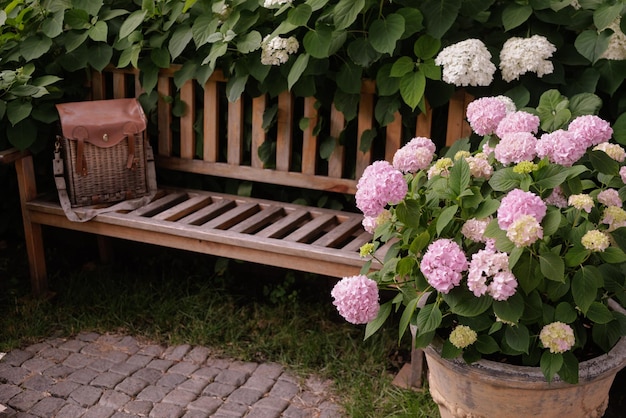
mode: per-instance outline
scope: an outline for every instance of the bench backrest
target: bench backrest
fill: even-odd
[[[158,166],[168,169],[293,187],[354,194],[357,181],[365,168],[375,160],[384,158],[390,161],[398,148],[415,135],[433,138],[433,112],[421,113],[416,112],[407,118],[396,112],[393,121],[383,128],[378,127],[374,115],[377,97],[374,82],[363,81],[356,119],[347,123],[343,114],[333,106],[326,112],[318,109],[316,97],[296,98],[287,90],[273,99],[266,95],[251,97],[244,95],[234,102],[226,100],[226,80],[220,71],[214,72],[202,89],[194,79],[186,81],[177,93],[174,76],[179,67],[173,66],[159,71],[157,86],[159,96],[156,115],[158,130]],[[138,70],[108,68],[103,72],[94,72],[91,82],[93,99],[135,97],[142,93]],[[447,126],[440,141],[449,146],[454,140],[471,134],[465,118],[465,109],[472,96],[460,91],[450,100],[447,111]],[[321,158],[320,147],[324,138],[339,138],[345,128],[352,141],[337,142],[329,157]],[[182,116],[175,118],[171,98],[177,94],[186,105]],[[365,131],[377,129],[377,136],[369,147],[362,144]],[[276,111],[276,124],[267,130],[266,112]],[[265,151],[271,150],[271,157],[264,162],[256,151],[265,144]],[[317,127],[321,117],[325,121],[321,130]],[[302,119],[308,120],[308,124],[300,125]]]

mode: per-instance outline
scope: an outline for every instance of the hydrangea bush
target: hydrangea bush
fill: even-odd
[[[548,382],[557,374],[566,382],[577,382],[579,360],[609,351],[619,338],[626,334],[626,316],[609,308],[609,299],[626,304],[626,212],[622,204],[626,197],[626,154],[622,145],[615,143],[612,125],[597,115],[601,100],[591,93],[568,98],[551,89],[542,95],[536,108],[516,109],[508,97],[498,96],[480,98],[468,104],[467,117],[475,135],[459,140],[439,158],[430,138],[414,138],[398,151],[392,163],[379,160],[367,168],[359,182],[355,200],[365,215],[363,225],[374,235],[372,242],[363,246],[360,253],[367,258],[362,275],[341,280],[332,292],[338,311],[353,323],[367,323],[366,338],[380,328],[393,311],[401,311],[400,336],[411,323],[417,326],[416,345],[425,346],[437,336],[444,339],[443,357],[462,357],[469,363],[485,357],[525,365],[540,366]],[[375,287],[386,292],[382,305]],[[386,253],[378,251],[385,243]],[[562,118],[564,109],[570,117]]]

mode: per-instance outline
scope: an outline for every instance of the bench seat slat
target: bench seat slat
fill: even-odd
[[[187,198],[187,193],[171,193],[173,194],[168,194],[163,197],[157,199],[148,204],[130,212],[131,215],[138,216],[151,216],[157,213],[159,213],[183,201]]]
[[[279,238],[287,234],[295,229],[305,221],[310,219],[310,213],[303,209],[293,211],[283,218],[257,233],[256,236],[270,238]]]
[[[310,242],[313,236],[313,239],[320,234],[323,229],[332,224],[337,222],[335,215],[329,214],[325,214],[314,218],[290,234],[283,238],[285,241],[306,242]]]
[[[183,202],[152,217],[155,219],[172,221],[176,221],[206,206],[211,203],[211,198],[208,196],[194,196]]]
[[[353,218],[341,223],[322,236],[312,243],[314,245],[337,248],[350,237],[362,230],[361,221],[357,218]]]
[[[236,205],[235,204],[234,200],[222,199],[217,201],[212,200],[211,204],[194,212],[179,220],[179,223],[183,224],[198,225],[203,224],[225,212]]]
[[[246,219],[250,216],[257,213],[260,209],[256,203],[247,203],[238,205],[217,217],[201,225],[203,228],[220,229],[227,229]]]
[[[284,210],[278,206],[274,206],[262,210],[245,220],[228,229],[233,232],[252,233],[261,229],[281,217],[285,214]]]
[[[363,231],[349,243],[344,246],[343,245],[343,249],[347,251],[357,251],[365,244],[369,242],[372,238],[372,234],[365,231]]]

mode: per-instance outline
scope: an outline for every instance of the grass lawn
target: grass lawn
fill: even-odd
[[[54,336],[71,336],[81,331],[118,332],[139,336],[163,343],[205,345],[224,355],[242,360],[279,362],[294,372],[304,374],[314,373],[334,381],[336,392],[349,417],[439,417],[437,409],[428,394],[399,389],[391,385],[393,376],[408,358],[408,339],[398,343],[394,325],[363,342],[363,327],[347,324],[336,313],[329,294],[335,280],[171,250],[115,241],[116,257],[112,263],[103,265],[97,261],[95,240],[84,235],[48,230],[50,246],[48,252],[51,296],[43,301],[30,298],[24,247],[19,239],[5,239],[0,255],[0,352]]]

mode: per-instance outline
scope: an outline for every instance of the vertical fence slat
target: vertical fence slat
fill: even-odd
[[[278,99],[277,133],[276,154],[276,169],[280,171],[289,171],[292,147],[293,135],[293,110],[294,106],[292,94],[288,91],[286,91],[279,94]]]
[[[266,133],[263,127],[263,117],[267,104],[267,95],[263,95],[253,98],[252,105],[252,137],[251,160],[252,167],[257,168],[263,168],[263,163],[260,158],[258,153],[259,149],[266,140]]]
[[[336,140],[336,145],[329,159],[329,166],[328,173],[329,177],[337,178],[341,178],[343,174],[343,169],[345,162],[345,147],[339,144],[338,140],[341,132],[344,128],[345,122],[345,118],[343,113],[337,110],[334,104],[331,106],[330,123],[330,136]]]
[[[210,162],[216,162],[219,154],[219,110],[218,83],[210,79],[205,83],[204,94],[204,101],[203,134],[204,138],[203,155],[203,160]]]
[[[402,144],[402,118],[400,112],[396,111],[394,115],[394,120],[386,126],[386,130],[385,153],[385,159],[391,163],[396,150],[400,148]]]
[[[426,109],[426,113],[419,113],[416,122],[416,126],[415,137],[422,137],[431,138],[432,128],[432,109],[427,100],[425,104]]]
[[[165,74],[159,74],[157,86],[159,96],[157,112],[158,112],[158,131],[159,129],[158,151],[159,155],[166,156],[172,156],[172,136],[171,125],[172,121],[171,110],[171,103],[165,100],[166,97],[171,97],[172,89],[170,82],[170,77]]]
[[[122,72],[113,72],[113,93],[115,99],[122,98],[127,98],[127,89],[126,74]]]
[[[186,106],[185,114],[180,117],[180,136],[181,148],[180,150],[181,158],[189,159],[193,159],[195,154],[195,140],[196,134],[194,128],[194,123],[196,110],[195,95],[195,80],[189,80],[180,88],[180,97]]]
[[[471,100],[471,96],[467,95],[464,90],[457,90],[449,101],[449,103],[446,138],[446,145],[449,146],[459,139],[471,135],[471,130],[465,119],[465,112],[467,105]]]
[[[228,128],[227,163],[234,165],[239,165],[242,160],[242,154],[241,150],[243,145],[243,129],[244,125],[243,98],[241,97],[234,102],[229,102],[228,107]]]
[[[364,170],[371,162],[371,150],[364,152],[361,151],[362,136],[364,132],[372,128],[374,117],[374,94],[367,92],[362,92],[359,104],[357,133],[358,141],[357,139],[356,160],[356,179],[360,178]]]
[[[92,73],[91,86],[92,100],[101,100],[105,99],[105,93],[106,89],[105,76],[102,72],[93,71]]]
[[[302,172],[306,174],[314,175],[316,171],[317,149],[317,136],[315,136],[313,132],[318,122],[318,113],[315,107],[316,99],[313,97],[308,97],[304,99],[304,117],[308,119],[308,127],[303,133],[303,141]]]

